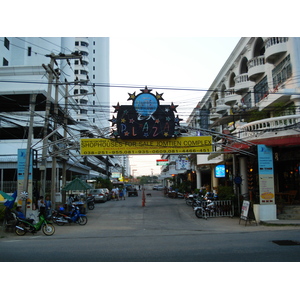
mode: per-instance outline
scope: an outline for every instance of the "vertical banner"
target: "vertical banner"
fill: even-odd
[[[259,188],[260,200],[260,204],[275,204],[274,181],[273,157],[273,154],[272,147],[268,147],[264,145],[257,145],[258,155],[258,159],[259,181]]]
[[[17,205],[22,205],[21,193],[26,192],[28,193],[28,198],[26,202],[26,207],[28,208],[32,208],[32,201],[33,197],[32,186],[33,163],[33,157],[31,152],[30,159],[29,167],[28,180],[28,190],[24,192],[24,178],[25,174],[26,158],[26,154],[27,150],[25,149],[18,149],[18,177],[17,175],[18,182]]]

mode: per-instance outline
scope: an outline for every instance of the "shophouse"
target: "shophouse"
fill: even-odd
[[[188,120],[188,126],[198,130],[198,134],[208,134],[203,129],[207,129],[213,132],[215,152],[209,155],[197,155],[197,185],[206,184],[208,173],[210,177],[210,187],[217,187],[221,185],[231,185],[242,195],[254,204],[260,205],[258,212],[260,219],[275,219],[281,202],[288,204],[294,204],[300,197],[299,183],[300,147],[299,122],[300,118],[300,80],[300,63],[299,59],[300,47],[300,38],[288,37],[247,37],[240,40],[211,85],[203,98],[194,109]],[[263,205],[260,189],[260,172],[262,168],[258,169],[258,157],[257,148],[258,144],[267,146],[272,152],[274,180],[274,201],[268,205]],[[217,164],[224,164],[226,168],[226,176],[222,178],[215,178],[214,169]]]

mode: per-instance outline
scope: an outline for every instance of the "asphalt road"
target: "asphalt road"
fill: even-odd
[[[164,197],[162,191],[146,191],[152,193],[146,197],[146,206],[142,208],[142,196],[141,191],[138,197],[130,197],[123,201],[109,201],[105,203],[97,203],[95,209],[87,212],[88,222],[84,227],[77,224],[70,224],[63,226],[55,226],[56,230],[55,235],[48,237],[39,232],[35,235],[27,234],[23,238],[10,233],[0,238],[0,262],[7,262],[296,262],[300,261],[300,245],[280,246],[272,241],[277,240],[285,240],[300,241],[300,234],[299,227],[275,227],[250,224],[246,226],[236,218],[212,218],[205,220],[196,218],[192,209],[186,205],[183,199],[172,199]]]

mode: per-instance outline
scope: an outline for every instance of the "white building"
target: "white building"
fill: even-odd
[[[222,155],[214,154],[204,156],[198,154],[197,161],[197,185],[201,186],[205,172],[209,172],[210,180],[209,184],[212,188],[222,185],[235,185],[234,180],[237,176],[242,179],[241,194],[250,195],[251,202],[261,206],[257,211],[260,220],[276,218],[276,209],[283,200],[276,197],[276,205],[274,193],[279,195],[293,191],[298,191],[296,198],[287,197],[284,201],[293,202],[300,196],[299,155],[300,137],[299,132],[300,116],[299,111],[300,93],[300,84],[299,80],[300,66],[299,56],[300,50],[300,38],[274,37],[249,37],[241,39],[215,78],[204,97],[197,105],[188,119],[188,125],[194,128],[213,130],[221,135],[214,134],[216,153],[226,153]],[[272,200],[262,200],[258,177],[257,156],[254,156],[256,147],[250,147],[251,144],[255,145],[260,144],[266,145],[273,150],[274,167],[274,191]],[[214,177],[213,170],[216,163],[225,163],[227,177],[219,179]],[[218,161],[212,162],[212,158]]]
[[[109,38],[84,38],[62,37],[47,38],[37,37],[2,37],[0,41],[0,53],[2,65],[0,69],[0,120],[1,124],[0,133],[0,163],[1,189],[11,193],[15,189],[17,164],[17,150],[27,148],[28,140],[36,154],[34,177],[39,178],[39,172],[43,172],[43,156],[46,161],[46,178],[50,181],[54,162],[56,159],[56,178],[61,177],[62,168],[66,168],[66,176],[65,180],[70,181],[75,176],[83,176],[87,178],[91,175],[103,174],[107,176],[108,167],[114,164],[101,157],[94,157],[82,158],[78,151],[79,139],[83,136],[101,137],[108,134],[109,122],[109,42]],[[55,190],[60,191],[59,179]],[[33,135],[27,136],[31,126]],[[31,101],[35,101],[34,106],[30,106]],[[45,135],[49,136],[43,141]]]

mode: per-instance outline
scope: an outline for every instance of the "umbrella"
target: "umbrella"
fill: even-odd
[[[17,192],[16,190],[12,196],[10,196],[5,193],[1,191],[0,192],[0,198],[2,197],[6,200],[4,204],[7,207],[11,209],[12,209],[15,201],[17,197]]]
[[[0,191],[0,201],[7,200],[13,200],[13,198],[14,197],[10,196],[4,192],[2,191]]]

